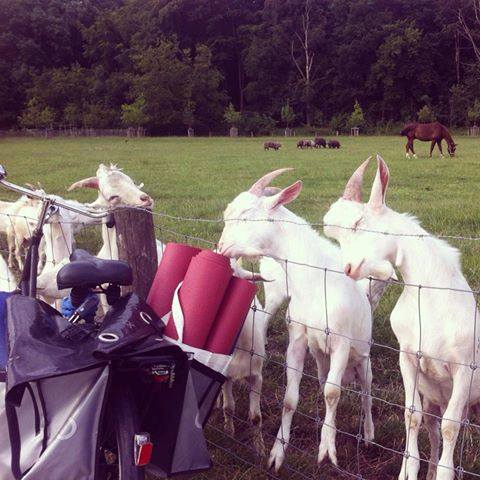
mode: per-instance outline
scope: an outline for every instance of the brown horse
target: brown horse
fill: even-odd
[[[434,122],[432,123],[415,123],[407,124],[401,132],[401,136],[407,136],[406,153],[406,157],[410,159],[410,150],[414,157],[417,157],[413,148],[413,143],[415,139],[422,141],[431,141],[430,152],[430,159],[432,156],[433,147],[437,144],[441,155],[443,158],[443,153],[441,143],[442,139],[446,141],[449,153],[451,157],[455,156],[456,145],[451,135],[446,127],[438,122]]]

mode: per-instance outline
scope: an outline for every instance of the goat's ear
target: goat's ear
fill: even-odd
[[[368,157],[356,170],[352,175],[347,183],[342,197],[343,199],[358,202],[362,202],[362,189],[363,177],[366,170],[369,164],[371,157]]]
[[[300,193],[302,189],[302,181],[298,179],[298,181],[286,188],[282,190],[278,193],[266,199],[266,204],[268,209],[272,210],[282,205],[286,205],[296,199]]]
[[[265,196],[269,197],[281,192],[282,189],[278,187],[266,187],[263,191],[263,196]]]
[[[388,166],[380,155],[377,155],[377,171],[374,182],[372,188],[370,197],[368,205],[372,210],[376,211],[380,211],[385,204],[385,198],[390,176]]]
[[[68,186],[68,191],[75,190],[73,189],[80,188],[89,188],[98,189],[99,187],[99,181],[98,177],[91,177],[78,181],[74,183],[69,187]]]

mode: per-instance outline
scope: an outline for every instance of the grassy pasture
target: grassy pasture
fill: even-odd
[[[433,159],[428,158],[429,143],[415,143],[419,159],[406,160],[404,150],[405,139],[398,137],[341,137],[342,148],[338,150],[296,150],[296,139],[282,139],[283,146],[280,151],[263,151],[263,138],[154,138],[134,139],[114,138],[48,139],[0,139],[0,161],[7,169],[11,181],[17,183],[40,181],[46,191],[90,202],[96,195],[90,191],[66,192],[66,187],[78,179],[94,175],[98,163],[116,163],[138,182],[145,182],[144,190],[156,200],[156,211],[183,218],[218,219],[226,205],[237,193],[246,189],[261,175],[275,168],[290,166],[296,168],[275,183],[284,186],[299,178],[305,182],[302,194],[291,206],[292,210],[311,222],[320,222],[330,203],[340,195],[349,176],[359,163],[371,154],[380,153],[390,166],[391,182],[386,202],[397,211],[407,211],[417,216],[427,230],[435,234],[480,236],[480,220],[478,204],[479,139],[457,137],[458,157],[441,159],[436,150]],[[343,477],[327,463],[317,468],[315,464],[318,445],[319,427],[314,418],[323,416],[323,402],[313,362],[310,358],[306,365],[298,414],[294,417],[291,442],[294,446],[288,451],[285,466],[277,476],[282,479],[313,478],[332,479]],[[389,479],[398,476],[401,458],[379,447],[358,445],[355,436],[359,429],[359,401],[355,394],[344,393],[338,411],[338,428],[351,434],[337,436],[338,459],[341,468],[369,479]],[[234,439],[222,433],[222,416],[215,412],[209,430],[209,439],[221,448],[211,448],[217,467],[198,478],[234,480],[276,478],[276,474],[264,472],[265,460],[251,453],[250,433],[241,420],[236,421],[237,433]],[[270,325],[267,351],[271,360],[266,365],[263,404],[266,449],[270,449],[277,429],[284,389],[284,355],[287,340],[281,311]],[[398,404],[404,403],[396,353],[376,345],[371,352],[374,377],[373,395]],[[376,443],[402,452],[404,440],[403,412],[398,408],[374,399],[373,411],[376,428]],[[185,241],[185,235],[216,241],[223,224],[157,217],[158,235],[162,240]],[[389,325],[388,316],[400,292],[400,287],[390,287],[375,315],[374,336],[377,343],[398,347]],[[473,289],[480,289],[480,241],[454,240],[449,242],[461,250],[463,269]],[[465,433],[463,469],[480,474],[479,433],[470,428]],[[247,417],[247,390],[239,386],[237,415],[242,419]],[[421,436],[422,458],[429,458],[425,432]],[[81,240],[92,247],[99,238],[85,233]],[[365,183],[367,195],[374,169],[370,169]],[[8,193],[1,191],[0,199],[12,198]],[[421,478],[425,476],[426,466],[422,463]],[[226,452],[232,450],[242,461]]]

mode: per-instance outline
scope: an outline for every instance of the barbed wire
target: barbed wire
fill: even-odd
[[[154,216],[182,222],[195,222],[211,224],[220,224],[228,222],[241,222],[264,223],[281,223],[290,224],[298,226],[311,227],[331,227],[354,231],[360,231],[379,235],[401,237],[425,239],[425,238],[458,240],[471,241],[480,241],[480,236],[468,236],[437,233],[406,233],[367,229],[360,227],[352,227],[343,225],[331,224],[313,221],[299,221],[283,219],[267,218],[250,219],[240,217],[236,218],[222,219],[224,218],[209,219],[194,217],[187,217],[168,214],[163,212],[151,211],[141,207],[121,207],[119,208],[136,209],[134,210],[148,211]]]
[[[292,225],[308,227],[330,227],[353,231],[359,231],[378,235],[400,237],[424,239],[438,239],[468,241],[480,241],[480,236],[466,235],[458,235],[439,233],[409,233],[380,230],[367,229],[359,226],[354,227],[343,225],[312,221],[299,221],[284,219],[267,218],[249,219],[240,217],[224,219],[222,218],[208,219],[204,218],[179,216],[151,210],[143,207],[127,206],[122,206],[109,209],[113,213],[121,209],[144,211],[149,213],[155,217],[164,218],[176,221],[187,222],[193,222],[211,224],[218,224],[234,222],[269,223],[292,224]],[[52,219],[49,223],[57,223],[86,226],[102,223],[97,220],[83,221],[62,219],[58,220]],[[38,221],[37,217],[31,217],[18,213],[10,213],[0,211],[0,215],[32,221]]]

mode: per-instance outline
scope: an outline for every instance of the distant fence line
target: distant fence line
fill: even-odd
[[[142,127],[138,128],[111,128],[107,129],[95,128],[56,127],[54,128],[45,128],[0,130],[0,138],[11,137],[26,137],[43,138],[66,137],[105,137],[109,136],[128,137],[144,137],[149,135],[146,129]],[[270,134],[250,131],[237,135],[243,137],[275,137],[318,136],[355,136],[359,134],[354,132],[345,130],[341,131],[330,131],[327,127],[305,131],[303,128],[298,131],[292,129],[287,133],[282,129],[270,132]],[[217,131],[204,132],[198,133],[192,129],[187,129],[185,132],[175,131],[156,134],[153,136],[186,136],[191,137],[198,136],[202,137],[225,136],[230,136],[229,132]],[[382,128],[377,128],[373,130],[366,129],[361,136],[383,135],[392,136],[398,136],[397,128],[393,128],[386,130]],[[476,136],[480,136],[480,127],[474,126],[466,129],[455,129],[453,133],[457,135]]]
[[[104,129],[89,128],[65,127],[61,128],[31,129],[13,130],[0,130],[0,137],[41,137],[45,138],[60,137],[95,137],[112,136],[135,137],[144,137],[146,134],[146,129],[142,127],[137,129],[132,127],[128,128]]]

